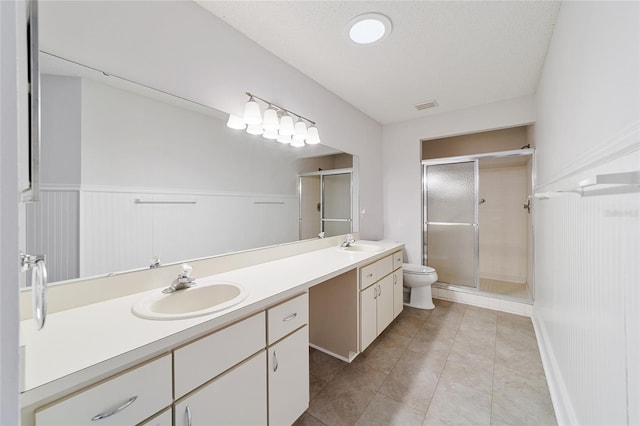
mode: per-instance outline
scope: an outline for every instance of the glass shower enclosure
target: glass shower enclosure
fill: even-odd
[[[423,263],[436,269],[440,285],[495,294],[518,299],[531,299],[533,295],[532,281],[533,249],[533,225],[531,206],[528,200],[534,186],[533,165],[534,153],[532,149],[517,150],[464,156],[431,159],[422,161],[423,209]]]
[[[478,287],[478,160],[457,163],[423,165],[424,223],[423,253],[424,263],[436,269],[439,282],[470,287]]]

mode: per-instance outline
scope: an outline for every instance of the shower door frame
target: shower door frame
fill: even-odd
[[[426,166],[456,164],[468,162],[474,162],[474,186],[475,210],[474,215],[475,219],[474,234],[475,241],[474,256],[474,287],[452,283],[442,283],[457,289],[467,289],[479,291],[479,230],[478,217],[479,195],[479,160],[493,158],[505,158],[523,156],[530,156],[532,161],[531,168],[531,186],[529,189],[531,194],[535,193],[536,177],[535,148],[523,148],[523,149],[475,154],[460,156],[446,157],[424,160],[421,161],[422,171],[422,192],[421,196],[422,208],[422,261],[423,265],[427,265],[428,252],[427,239],[427,224],[428,224],[426,196],[427,192],[426,171]],[[535,299],[534,270],[535,256],[535,237],[534,226],[535,228],[534,207],[531,210],[531,253],[529,253],[531,266],[531,283],[529,283],[532,299]]]

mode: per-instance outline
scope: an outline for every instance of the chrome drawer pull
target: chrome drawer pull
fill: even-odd
[[[365,277],[369,278],[373,277],[373,273],[370,273]]]
[[[282,321],[285,322],[292,320],[297,317],[297,313],[295,312],[284,318],[283,319]]]
[[[278,362],[276,353],[274,350],[273,357],[273,371],[276,372],[278,368]]]
[[[121,411],[125,409],[129,406],[134,402],[135,402],[138,396],[133,396],[122,405],[110,411],[99,414],[95,416],[90,420],[94,421],[101,420],[109,417],[116,414]]]
[[[186,411],[187,424],[188,426],[192,426],[192,418],[190,408],[187,404],[185,412]]]

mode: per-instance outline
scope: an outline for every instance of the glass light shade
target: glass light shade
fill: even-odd
[[[261,124],[256,124],[252,125],[248,125],[246,130],[247,132],[248,133],[254,135],[262,135],[264,131],[264,130]]]
[[[300,139],[297,139],[297,140],[294,138],[291,143],[291,146],[296,147],[301,147],[305,146],[305,144],[304,140]]]
[[[262,135],[264,138],[274,140],[278,138],[278,133],[276,129],[265,129],[263,134]]]
[[[251,98],[245,105],[244,115],[243,118],[245,123],[250,126],[255,125],[262,123],[262,117],[258,103]]]
[[[295,133],[293,121],[292,117],[288,115],[283,115],[280,120],[280,123],[279,134],[285,136],[290,136],[294,134]]]
[[[295,125],[295,132],[293,136],[293,139],[298,140],[303,140],[303,141],[308,137],[308,133],[307,128],[304,122],[300,121],[297,121]]]
[[[290,144],[291,142],[291,136],[284,135],[280,135],[277,137],[277,141],[284,144]]]
[[[319,134],[318,133],[318,129],[314,126],[312,126],[308,128],[308,136],[306,140],[307,145],[308,144],[319,144],[320,142]]]
[[[230,128],[240,130],[244,130],[246,127],[246,125],[241,117],[231,114],[230,114],[226,125]]]
[[[279,122],[276,110],[272,108],[268,108],[264,113],[262,124],[265,130],[273,130],[277,131],[279,127]]]

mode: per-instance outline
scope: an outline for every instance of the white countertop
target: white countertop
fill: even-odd
[[[52,395],[80,387],[168,351],[174,347],[252,314],[331,278],[385,256],[402,247],[400,243],[384,241],[359,241],[377,245],[385,249],[380,252],[350,252],[332,247],[197,279],[202,284],[213,281],[229,281],[239,283],[249,290],[249,296],[243,302],[226,310],[195,318],[175,320],[151,320],[138,318],[130,311],[133,303],[150,294],[161,290],[156,289],[48,315],[43,330],[36,331],[32,320],[21,321],[21,345],[25,346],[24,392],[21,396],[21,405],[26,406]]]

